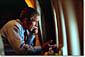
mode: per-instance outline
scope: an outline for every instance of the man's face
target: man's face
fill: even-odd
[[[38,24],[40,16],[39,16],[35,14],[33,18],[32,16],[32,20],[27,22],[27,28],[30,32],[35,33],[39,32],[38,31]]]

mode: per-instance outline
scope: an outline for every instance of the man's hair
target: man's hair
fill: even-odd
[[[31,18],[32,17],[36,14],[39,15],[39,13],[33,8],[29,7],[25,7],[21,12],[19,17],[21,21],[22,20],[26,17],[30,22]]]

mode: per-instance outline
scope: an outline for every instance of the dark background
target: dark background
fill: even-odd
[[[27,6],[24,0],[0,0],[0,29],[7,21],[18,18],[19,16],[20,11],[24,8],[23,7]]]

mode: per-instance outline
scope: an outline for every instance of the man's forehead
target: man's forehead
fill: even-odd
[[[39,21],[40,17],[41,16],[35,15],[33,19],[35,21]]]

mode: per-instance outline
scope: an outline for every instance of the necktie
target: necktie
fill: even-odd
[[[27,32],[25,28],[24,37],[24,42],[26,45],[26,41],[27,43],[29,36],[30,38],[30,33],[27,34]]]

